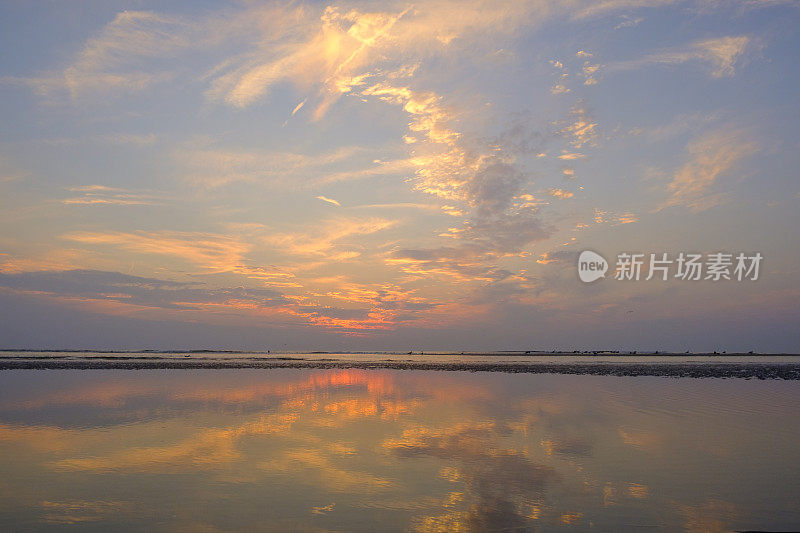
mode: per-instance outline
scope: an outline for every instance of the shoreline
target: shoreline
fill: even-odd
[[[533,350],[479,351],[416,350],[407,351],[266,351],[191,349],[179,350],[131,349],[117,350],[69,349],[24,349],[0,348],[0,359],[7,358],[6,353],[35,354],[84,354],[145,355],[150,356],[186,354],[201,355],[221,354],[225,355],[286,356],[315,355],[373,355],[392,356],[415,355],[438,356],[475,356],[498,357],[521,356],[559,356],[570,357],[593,356],[634,357],[684,357],[688,356],[707,357],[753,357],[757,358],[778,357],[800,357],[800,352],[725,352],[692,352],[611,350],[579,350],[571,351],[553,350],[549,351]],[[29,357],[55,357],[49,355]]]
[[[162,370],[277,369],[322,369],[399,370],[480,372],[591,375],[627,377],[643,376],[685,378],[711,378],[800,380],[800,363],[756,363],[752,362],[734,363],[632,363],[615,362],[537,363],[462,362],[374,361],[310,360],[292,358],[252,359],[226,360],[222,359],[126,358],[109,358],[75,359],[47,357],[41,358],[0,358],[0,371],[9,370],[138,370],[155,369]]]

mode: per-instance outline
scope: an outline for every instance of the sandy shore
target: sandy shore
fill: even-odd
[[[181,359],[160,357],[144,358],[99,357],[80,359],[45,357],[41,358],[0,358],[0,370],[33,369],[112,369],[129,370],[152,369],[264,369],[281,368],[334,369],[376,369],[522,373],[578,374],[616,376],[640,376],[800,380],[800,363],[721,363],[710,362],[694,363],[642,363],[608,362],[544,363],[462,362],[452,363],[384,360],[376,361],[308,360],[290,358],[250,358],[246,359],[192,358]]]

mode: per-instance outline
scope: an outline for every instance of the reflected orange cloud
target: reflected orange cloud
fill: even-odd
[[[132,504],[128,502],[107,500],[69,500],[67,501],[44,501],[40,503],[45,513],[45,523],[61,525],[73,525],[91,522],[96,522],[132,512]]]
[[[127,483],[131,476],[190,476],[203,486],[268,489],[277,486],[316,495],[301,506],[309,516],[320,517],[341,512],[391,511],[402,515],[409,529],[425,531],[447,526],[472,531],[493,529],[617,524],[611,514],[617,506],[633,513],[662,509],[677,510],[674,526],[694,530],[725,531],[738,519],[730,504],[716,501],[674,501],[652,461],[620,463],[611,481],[598,476],[607,457],[629,456],[629,446],[692,438],[694,425],[707,423],[703,416],[683,420],[677,429],[671,413],[642,411],[639,403],[626,401],[640,392],[612,377],[582,381],[581,394],[574,394],[576,376],[479,376],[468,373],[430,373],[349,369],[332,371],[282,370],[209,373],[121,373],[96,379],[84,373],[76,384],[36,398],[3,401],[0,415],[42,421],[35,425],[0,423],[0,444],[4,457],[13,459],[45,481],[102,474],[102,479]],[[90,491],[81,499],[64,494],[59,483],[46,481],[34,493],[15,500],[17,506],[33,506],[53,523],[106,522],[113,515],[138,509],[139,496],[115,499],[96,497]],[[738,461],[749,448],[732,443],[730,456],[714,460]],[[679,458],[691,448],[676,442],[669,450]],[[48,425],[51,411],[73,426]],[[6,469],[13,483],[20,471],[10,462]],[[629,420],[622,431],[607,419]],[[676,399],[664,396],[673,410]],[[659,487],[653,495],[651,481]],[[3,479],[0,492],[8,490]]]
[[[34,426],[18,426],[6,424],[0,424],[0,442],[16,444],[21,444],[25,447],[39,452],[48,453],[62,451],[68,449],[76,444],[73,439],[64,438],[72,433],[58,428]]]
[[[335,462],[324,453],[317,449],[303,448],[296,448],[285,453],[277,459],[262,462],[257,465],[258,469],[271,473],[284,473],[289,472],[302,473],[305,483],[321,486],[332,492],[369,492],[379,490],[391,490],[394,481],[385,477],[376,476],[367,472],[343,469],[337,466]]]
[[[415,400],[404,402],[393,400],[369,399],[358,399],[355,398],[326,404],[321,408],[325,413],[334,415],[340,418],[351,419],[358,418],[377,417],[386,420],[397,420],[402,416],[411,414],[422,402],[419,400]]]
[[[173,445],[132,447],[118,451],[106,456],[60,459],[51,463],[52,468],[62,471],[82,471],[105,472],[121,471],[136,472],[147,471],[158,472],[167,469],[187,469],[198,468],[213,469],[240,458],[241,454],[236,448],[236,444],[239,439],[246,436],[267,435],[279,433],[287,433],[297,419],[296,415],[275,414],[261,416],[258,420],[235,427],[223,429],[206,429],[187,439]]]
[[[732,521],[736,519],[739,513],[735,505],[725,501],[716,499],[707,501],[697,505],[679,505],[679,511],[686,519],[684,526],[687,533],[730,533],[734,530],[731,526]]]
[[[619,434],[625,444],[638,448],[650,451],[658,449],[662,445],[660,436],[650,431],[642,430],[627,430],[619,429]]]

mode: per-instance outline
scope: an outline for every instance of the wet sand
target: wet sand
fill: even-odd
[[[656,362],[651,363],[606,361],[566,363],[535,362],[527,363],[483,362],[435,362],[407,361],[387,359],[372,361],[350,361],[317,359],[313,360],[292,357],[256,358],[233,358],[229,359],[194,357],[181,358],[158,356],[148,357],[104,356],[94,356],[90,358],[73,358],[66,356],[33,356],[29,357],[0,357],[0,370],[33,369],[74,369],[78,370],[105,369],[135,370],[146,369],[261,369],[286,368],[311,369],[376,369],[512,373],[594,375],[615,376],[651,376],[668,377],[800,380],[800,362],[785,363],[763,362],[678,362],[674,363]]]

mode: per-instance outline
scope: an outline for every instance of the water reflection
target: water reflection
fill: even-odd
[[[97,530],[224,531],[347,530],[456,531],[661,528],[667,530],[708,531],[796,528],[800,522],[800,452],[795,444],[800,436],[800,422],[796,414],[800,391],[793,382],[395,371],[274,369],[214,371],[16,371],[0,373],[0,529],[45,529],[74,525]]]

